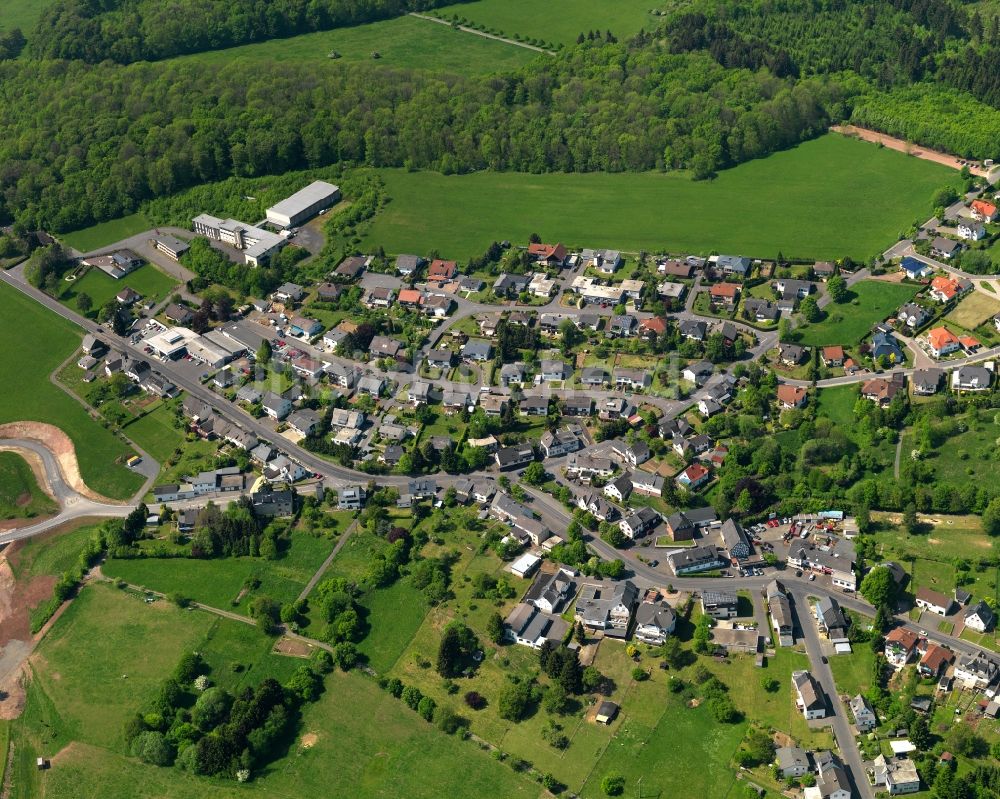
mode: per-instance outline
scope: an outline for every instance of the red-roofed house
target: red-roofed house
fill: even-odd
[[[998,210],[996,205],[990,202],[982,200],[975,200],[971,203],[970,210],[973,217],[978,220],[984,222],[994,222],[998,217]]]
[[[928,643],[926,650],[918,663],[918,670],[923,676],[937,678],[941,673],[954,658],[954,653],[948,648],[932,643]]]
[[[805,388],[797,386],[785,385],[779,385],[777,389],[777,397],[779,404],[782,408],[798,408],[805,404],[807,393]]]
[[[927,334],[927,340],[928,346],[931,352],[936,358],[940,358],[950,353],[958,350],[961,347],[959,338],[946,328],[942,326],[930,330]]]
[[[455,261],[447,261],[435,258],[429,266],[427,276],[428,280],[449,280],[455,276],[457,272],[457,265]]]
[[[972,354],[976,352],[981,347],[981,343],[974,337],[966,335],[959,338],[959,341],[962,347],[967,353]]]
[[[537,262],[552,266],[563,266],[567,256],[567,250],[560,242],[554,245],[541,243],[530,243],[528,249],[528,253],[531,258]]]
[[[421,305],[423,301],[423,294],[419,290],[413,289],[400,289],[398,296],[398,304],[406,306],[415,307]]]
[[[677,476],[676,480],[678,484],[690,490],[695,490],[706,482],[710,476],[710,470],[701,464],[696,463],[689,466]]]
[[[900,667],[906,664],[916,649],[918,638],[917,634],[905,628],[900,627],[892,629],[885,637],[885,643],[884,654],[889,663],[896,667]]]
[[[830,367],[843,365],[845,356],[843,346],[828,346],[823,348],[821,354],[825,365]]]
[[[662,335],[666,330],[667,326],[665,317],[652,317],[641,320],[639,326],[641,335],[652,338]]]
[[[972,283],[965,279],[956,279],[942,276],[934,277],[931,283],[930,294],[932,297],[940,302],[947,302],[972,288]]]
[[[737,301],[741,287],[737,284],[729,283],[720,283],[712,286],[710,290],[710,296],[713,302],[720,302],[727,305],[733,305]]]

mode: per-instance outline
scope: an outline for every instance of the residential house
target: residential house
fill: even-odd
[[[287,281],[277,288],[271,295],[272,299],[278,302],[285,304],[300,301],[304,295],[304,290],[302,286]]]
[[[403,350],[403,345],[398,341],[382,335],[376,335],[371,340],[369,347],[369,351],[375,358],[396,358],[399,353]]]
[[[785,278],[775,281],[774,288],[778,296],[783,300],[789,300],[794,301],[802,299],[811,294],[815,286],[811,281]]]
[[[522,397],[518,404],[520,414],[527,416],[544,416],[548,414],[549,400],[547,397],[534,395],[527,395]]]
[[[398,304],[405,308],[415,309],[420,307],[424,301],[424,293],[415,289],[401,289],[398,293],[397,300]]]
[[[925,650],[917,666],[918,670],[922,676],[937,679],[947,667],[954,659],[954,653],[949,649],[934,643],[928,642]]]
[[[557,646],[562,641],[570,625],[558,615],[546,614],[526,602],[522,602],[515,607],[504,621],[504,635],[508,641],[540,650],[545,641]]]
[[[522,385],[525,381],[525,364],[521,362],[516,362],[512,363],[506,363],[501,366],[500,373],[500,385],[504,387],[509,387],[512,385]]]
[[[431,384],[421,381],[415,381],[407,388],[407,401],[415,406],[426,405],[430,400]]]
[[[800,778],[810,771],[808,752],[800,747],[780,747],[775,750],[775,762],[782,777],[787,778]]]
[[[700,599],[702,612],[706,615],[718,620],[725,620],[737,617],[738,613],[738,597],[735,593],[711,590],[701,591]]]
[[[916,369],[911,376],[911,380],[914,394],[927,396],[935,394],[938,390],[944,372],[941,369],[930,368],[926,369]]]
[[[805,789],[805,799],[852,799],[853,794],[849,780],[843,766],[834,760],[831,755],[819,762],[816,786]]]
[[[834,263],[829,261],[818,261],[814,263],[812,270],[815,277],[825,282],[825,281],[836,274],[836,267]]]
[[[972,289],[973,285],[968,279],[943,276],[936,276],[931,282],[931,287],[929,291],[929,295],[936,300],[943,303],[951,301],[962,294]]]
[[[1000,218],[1000,214],[997,207],[994,203],[981,199],[973,200],[970,206],[970,211],[974,219],[983,222],[993,222]]]
[[[706,507],[689,509],[671,514],[666,520],[667,531],[674,541],[688,541],[693,539],[695,531],[716,524],[718,517],[713,507]],[[644,473],[638,472],[632,476],[637,478]]]
[[[815,605],[817,623],[820,629],[828,639],[834,642],[846,641],[848,622],[839,604],[835,598],[827,596],[820,599]]]
[[[636,639],[654,646],[663,644],[668,636],[674,632],[676,625],[676,613],[670,605],[662,601],[640,603],[636,611],[636,625],[634,635]]]
[[[433,294],[426,297],[421,308],[426,316],[432,316],[441,319],[446,317],[450,314],[454,302],[451,297],[440,294]]]
[[[905,390],[905,378],[901,373],[896,372],[889,379],[882,377],[874,378],[863,383],[861,392],[863,397],[883,407],[888,406],[896,395],[901,391]]]
[[[452,411],[458,411],[471,408],[475,405],[475,397],[471,391],[462,389],[444,391],[442,395],[442,406],[445,410]],[[502,404],[497,415],[502,411]]]
[[[539,442],[540,447],[546,458],[559,457],[576,451],[582,447],[580,439],[574,434],[567,430],[558,430],[554,432],[547,429],[542,435]]]
[[[624,535],[631,540],[636,540],[644,536],[655,528],[662,520],[659,514],[653,509],[649,507],[641,507],[619,522],[619,526]]]
[[[393,303],[396,296],[395,290],[387,286],[376,286],[370,290],[366,302],[369,308],[377,308],[388,309]]]
[[[882,330],[877,330],[873,335],[870,350],[871,357],[876,360],[884,357],[892,363],[902,363],[905,358],[896,338],[889,332]]]
[[[750,259],[742,256],[720,255],[716,259],[715,263],[716,269],[727,275],[733,275],[742,279],[746,277],[750,270],[752,263]]]
[[[685,574],[715,569],[725,565],[726,561],[720,556],[715,547],[711,546],[697,546],[681,550],[670,555],[668,559],[674,572],[678,576]]]
[[[342,330],[332,329],[325,332],[322,338],[322,343],[324,347],[334,352],[338,351],[348,337],[348,333]]]
[[[992,656],[977,650],[973,655],[964,655],[955,663],[954,678],[967,688],[972,689],[984,690],[994,685],[1000,675],[1000,665]]]
[[[652,377],[649,372],[641,369],[636,369],[620,367],[613,370],[613,378],[615,386],[618,390],[625,390],[640,391],[649,388],[652,384]]]
[[[470,340],[461,348],[461,354],[464,359],[475,362],[486,362],[493,358],[493,350],[492,345],[489,341]]]
[[[930,276],[933,272],[932,267],[925,262],[911,256],[907,256],[902,259],[900,266],[908,279],[917,280]]]
[[[622,338],[631,337],[636,334],[638,326],[638,320],[630,314],[616,315],[611,317],[607,332],[607,337],[615,337]]]
[[[931,589],[920,587],[915,594],[915,603],[917,607],[944,616],[949,614],[954,604],[952,598]]]
[[[553,359],[542,359],[540,362],[540,373],[542,380],[546,382],[563,381],[567,379],[572,375],[573,369],[569,364],[561,360]]]
[[[676,481],[679,485],[691,491],[694,491],[710,480],[711,474],[710,470],[701,464],[696,463],[690,465],[677,476]]]
[[[913,656],[916,651],[918,640],[917,634],[903,627],[893,628],[885,637],[884,654],[890,664],[898,668],[904,666]]]
[[[681,376],[684,380],[699,386],[703,385],[715,372],[715,367],[710,361],[702,360],[687,365],[681,372]]]
[[[347,281],[352,281],[357,279],[364,271],[371,259],[361,256],[348,256],[337,266],[332,275]]]
[[[741,289],[741,285],[730,283],[719,283],[711,286],[709,293],[712,302],[729,306],[735,305],[738,300]]]
[[[335,362],[324,365],[325,370],[329,380],[334,385],[345,389],[349,389],[353,388],[360,372],[355,368],[341,363]]]
[[[962,366],[952,372],[951,389],[958,391],[984,391],[989,389],[992,382],[992,371],[982,366]]]
[[[581,251],[581,259],[586,266],[591,266],[606,274],[613,274],[622,266],[623,262],[620,252],[613,250],[601,250],[585,249]]]
[[[559,285],[557,281],[547,277],[546,273],[542,272],[537,272],[532,274],[531,279],[528,284],[527,291],[534,296],[542,298],[547,298],[551,297],[557,292]]]
[[[775,323],[780,318],[780,312],[776,304],[766,299],[748,297],[744,302],[743,313],[746,318],[753,321]]]
[[[962,244],[954,240],[938,236],[931,241],[931,251],[934,256],[949,260],[962,249]]]
[[[873,775],[876,788],[884,787],[888,795],[898,795],[915,793],[919,791],[921,786],[920,779],[916,766],[911,759],[901,756],[890,757],[880,754],[874,761]]]
[[[666,280],[657,285],[656,295],[669,304],[680,303],[683,299],[687,291],[687,286],[683,283]]]
[[[582,385],[590,387],[601,387],[605,385],[609,382],[609,375],[606,369],[602,367],[586,367],[581,370],[580,381]]]
[[[515,297],[526,290],[530,280],[527,276],[505,273],[499,276],[493,285],[493,290],[496,295],[507,298]]]
[[[792,672],[791,679],[797,706],[806,720],[820,719],[826,717],[826,699],[821,687],[809,671],[802,670]]]
[[[767,585],[764,592],[767,601],[770,620],[778,639],[777,643],[781,646],[794,646],[793,627],[793,620],[789,598],[782,583],[775,580]]]
[[[428,350],[427,359],[427,363],[431,368],[446,369],[450,369],[453,363],[454,353],[448,349],[432,349]]]
[[[806,404],[807,392],[805,388],[786,384],[782,384],[777,387],[777,400],[780,407],[784,409],[799,408]]]
[[[638,598],[638,589],[629,579],[610,583],[590,583],[583,586],[575,606],[575,619],[589,629],[604,630],[606,635],[624,637],[632,617]]]
[[[988,632],[993,626],[995,622],[995,614],[991,607],[984,601],[980,600],[965,611],[964,618],[965,626],[978,632],[983,633]]]
[[[815,572],[829,575],[834,587],[848,591],[855,591],[857,587],[857,580],[854,570],[855,556],[853,543],[847,539],[837,539],[831,545],[822,547],[800,540],[793,540],[789,548],[787,559],[789,565],[802,569],[809,569]]]
[[[615,500],[620,503],[626,502],[633,489],[630,473],[625,472],[614,480],[606,484],[603,489],[604,495]]]
[[[426,261],[417,255],[407,254],[400,254],[396,260],[396,269],[398,273],[404,276],[410,276],[416,274]]]
[[[678,329],[681,335],[689,340],[702,341],[706,338],[708,326],[706,322],[701,320],[697,320],[681,319],[678,324]]]
[[[334,409],[331,413],[331,417],[330,421],[331,427],[359,430],[364,427],[366,420],[366,416],[365,412],[346,409]]]
[[[926,339],[929,351],[936,358],[940,358],[958,350],[961,348],[960,342],[957,336],[945,327],[942,326],[931,329],[927,334]]]
[[[910,302],[903,305],[898,311],[897,319],[907,327],[911,329],[917,329],[923,326],[927,322],[930,317],[929,312],[917,303]]]
[[[283,420],[291,412],[292,404],[288,398],[269,391],[263,394],[261,401],[262,407],[266,415],[275,420]]]
[[[877,725],[877,718],[874,711],[864,696],[858,694],[851,699],[849,703],[850,708],[855,720],[855,726],[859,732],[866,733],[874,729]]]
[[[525,466],[534,460],[534,451],[530,442],[498,449],[494,456],[498,467],[502,470],[514,469]]]
[[[968,240],[977,241],[986,237],[987,231],[984,225],[980,222],[966,220],[962,220],[957,223],[956,232],[960,238]]]
[[[319,414],[312,410],[306,409],[295,411],[288,416],[287,421],[288,425],[302,436],[309,436],[314,432],[321,421]]]
[[[685,261],[669,259],[662,259],[657,262],[657,269],[658,273],[669,276],[683,278],[687,279],[692,277],[694,270],[693,265]]]
[[[535,243],[530,243],[527,250],[529,258],[537,263],[552,267],[563,267],[568,255],[566,248],[560,243],[555,244]]]
[[[566,465],[566,471],[568,475],[574,476],[586,481],[596,476],[603,478],[609,477],[615,472],[610,458],[594,456],[588,453],[570,455]]]
[[[579,508],[588,512],[600,521],[611,521],[618,514],[618,510],[606,500],[599,492],[592,491],[579,495],[577,498],[576,503]]]
[[[781,343],[779,346],[779,357],[781,362],[787,366],[795,366],[803,362],[808,352],[806,348],[798,344],[786,343]]]
[[[636,471],[631,474],[633,492],[649,496],[662,496],[665,480],[663,476],[643,471]]]
[[[427,272],[427,281],[448,281],[455,277],[458,271],[456,262],[439,259],[434,259],[431,262]]]
[[[844,365],[845,355],[843,347],[839,345],[823,347],[821,351],[821,357],[825,366],[830,367],[840,367]]]
[[[546,613],[559,613],[573,594],[574,584],[571,572],[563,569],[559,569],[551,573],[539,573],[526,593],[523,600]]]

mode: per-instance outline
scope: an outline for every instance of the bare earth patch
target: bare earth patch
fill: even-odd
[[[78,493],[94,501],[109,504],[125,504],[107,498],[91,490],[83,481],[72,440],[61,430],[53,425],[37,422],[16,422],[0,425],[0,439],[26,439],[38,441],[51,451],[56,458],[65,482]],[[42,485],[49,486],[47,482]],[[51,488],[46,489],[51,493]]]
[[[311,732],[303,735],[301,739],[301,745],[303,749],[311,749],[318,741],[318,734]]]
[[[310,645],[300,640],[283,637],[277,641],[274,647],[274,652],[294,657],[308,658],[314,649]]]

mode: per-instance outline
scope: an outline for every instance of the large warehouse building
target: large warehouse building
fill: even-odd
[[[298,225],[312,217],[325,208],[329,207],[340,200],[341,194],[339,187],[322,181],[314,182],[268,209],[266,213],[267,221],[274,225],[285,229]]]
[[[193,219],[193,228],[196,233],[225,243],[243,251],[246,263],[251,266],[258,266],[266,263],[272,255],[286,245],[288,241],[284,236],[232,219],[223,220],[208,214],[202,214]]]

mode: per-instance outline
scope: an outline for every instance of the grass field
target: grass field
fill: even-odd
[[[13,452],[0,452],[0,519],[27,518],[57,512],[58,505],[41,489],[30,467],[23,457]]]
[[[974,290],[958,303],[958,305],[944,318],[968,330],[972,330],[1000,312],[1000,299]]]
[[[899,284],[882,281],[864,280],[854,285],[851,290],[855,297],[847,303],[828,305],[825,310],[826,316],[821,322],[799,326],[797,340],[804,345],[817,346],[839,344],[848,345],[855,344],[870,333],[872,325],[884,319],[916,294],[918,287],[914,285]]]
[[[852,696],[865,691],[871,686],[874,660],[874,653],[869,644],[865,643],[860,643],[852,646],[853,652],[848,655],[837,655],[829,658],[829,663],[838,691],[842,694]]]
[[[8,30],[19,27],[26,36],[30,34],[44,6],[48,5],[47,0],[4,0],[0,13],[0,30]]]
[[[6,375],[17,375],[17,389],[0,391],[0,423],[18,421],[40,421],[58,426],[74,441],[83,479],[93,490],[112,498],[125,499],[141,487],[144,478],[122,465],[131,452],[127,446],[90,418],[80,404],[49,381],[49,375],[80,345],[81,333],[78,329],[7,285],[0,285],[0,300],[5,310],[0,316],[0,340],[19,343],[5,348],[0,355],[0,371]]]
[[[339,64],[360,62],[391,67],[425,69],[430,71],[469,74],[489,73],[521,66],[539,55],[527,49],[455,30],[450,27],[411,17],[402,18],[304,35],[221,50],[210,51],[183,57],[205,63],[243,61],[249,65],[267,61],[312,61],[321,69],[333,69]],[[332,50],[341,54],[339,59],[327,58]],[[379,52],[380,59],[373,59],[372,52]]]
[[[988,483],[1000,477],[1000,463],[994,459],[997,439],[1000,435],[1000,426],[997,414],[985,412],[974,416],[967,414],[962,417],[967,430],[949,438],[939,447],[923,454],[924,460],[934,468],[936,479],[959,486],[971,479],[977,479]],[[912,434],[907,432],[904,436],[903,450],[908,454],[916,445]]]
[[[304,709],[301,731],[317,735],[310,749],[293,739],[287,756],[241,787],[231,780],[201,778],[173,769],[147,766],[121,753],[124,720],[149,701],[185,651],[203,652],[214,681],[232,691],[272,675],[283,682],[302,661],[269,654],[270,641],[251,627],[196,612],[183,612],[161,601],[151,605],[103,584],[87,587],[55,626],[32,659],[34,674],[24,715],[12,725],[16,755],[12,783],[14,799],[42,796],[53,799],[99,796],[109,799],[183,799],[339,795],[368,799],[397,796],[431,799],[441,796],[470,799],[491,795],[527,799],[538,797],[539,787],[470,744],[445,735],[359,673],[327,675],[325,695]],[[35,770],[35,756],[52,758],[52,768],[42,773]]]
[[[407,579],[401,579],[389,587],[368,592],[361,601],[361,605],[367,612],[367,621],[371,632],[359,645],[359,650],[367,657],[369,666],[379,673],[387,672],[397,661],[421,625],[428,608],[424,595]]]
[[[162,464],[185,442],[184,433],[173,425],[173,412],[170,405],[161,402],[153,410],[125,426],[122,433]]]
[[[82,293],[88,294],[93,302],[93,308],[87,315],[94,319],[98,311],[105,303],[126,287],[132,288],[145,299],[150,299],[158,302],[166,298],[178,282],[151,264],[145,264],[133,272],[117,280],[96,268],[89,269],[83,277],[74,281],[64,281],[60,282],[61,290],[58,299],[73,310],[79,310],[75,299]]]
[[[61,239],[63,243],[83,253],[87,253],[102,248],[153,228],[155,226],[141,213],[135,213],[130,215],[98,224],[72,232],[61,235]]]
[[[855,420],[854,413],[854,405],[858,396],[856,389],[852,385],[821,389],[817,393],[818,411],[817,416],[824,418],[829,418],[838,428],[848,428],[853,426]]]
[[[621,40],[632,36],[642,29],[650,30],[658,24],[658,18],[650,13],[650,8],[657,7],[646,0],[548,0],[541,2],[534,0],[479,0],[439,9],[434,14],[448,20],[456,16],[488,27],[491,32],[501,33],[511,39],[516,34],[526,40],[534,38],[555,44],[574,44],[579,34],[595,30],[602,32],[609,30]]]
[[[524,242],[535,231],[545,240],[560,240],[572,246],[613,246],[625,251],[726,252],[773,259],[779,250],[787,257],[832,259],[849,255],[863,261],[880,252],[917,218],[928,213],[932,190],[946,184],[957,185],[958,176],[947,168],[832,133],[783,152],[724,171],[713,181],[694,182],[687,173],[559,174],[536,175],[485,172],[456,176],[382,169],[391,203],[374,219],[363,246],[383,246],[389,253],[440,251],[444,257],[463,258],[481,254],[494,239]],[[726,208],[724,219],[719,218],[718,208]]]
[[[97,529],[97,525],[84,525],[65,532],[54,532],[32,537],[19,542],[16,549],[17,554],[8,558],[14,575],[17,580],[29,580],[40,575],[59,575],[75,564],[86,542]]]

